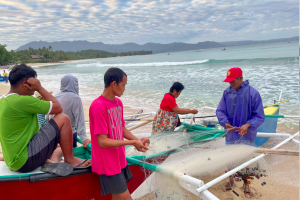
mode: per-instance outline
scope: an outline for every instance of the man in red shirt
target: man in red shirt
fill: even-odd
[[[161,102],[160,107],[157,112],[153,122],[152,135],[158,134],[162,132],[169,132],[174,131],[175,127],[180,125],[179,123],[178,125],[179,119],[178,113],[179,114],[190,114],[188,113],[196,114],[199,112],[198,111],[194,109],[179,108],[176,102],[176,98],[180,95],[184,87],[180,82],[175,82],[170,89],[169,93],[166,93],[163,98]]]

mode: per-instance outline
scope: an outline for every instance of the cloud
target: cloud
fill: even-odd
[[[28,0],[24,1],[10,0],[0,0],[0,44],[6,43],[9,49],[15,49],[28,42],[42,40],[46,41],[79,40],[87,40],[93,42],[102,42],[110,44],[117,43],[135,42],[141,44],[149,42],[161,43],[182,42],[195,43],[205,41],[232,41],[238,38],[249,39],[268,39],[298,35],[299,17],[299,1],[289,0],[283,2],[264,0],[241,1],[225,0],[214,1],[210,0],[162,0],[158,1],[150,0],[76,0],[69,1],[59,0],[46,1],[42,0]]]

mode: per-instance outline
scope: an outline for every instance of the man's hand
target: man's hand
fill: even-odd
[[[227,123],[225,123],[225,126],[227,130],[227,132],[229,132],[233,131],[237,129],[237,127],[234,127]]]
[[[26,80],[24,84],[26,89],[33,91],[38,91],[42,88],[41,84],[39,80],[35,78],[30,78]]]
[[[140,139],[141,143],[145,146],[148,147],[150,143],[150,142],[149,138],[144,137]]]
[[[91,141],[88,139],[87,139],[83,141],[82,144],[84,148],[88,148],[88,146]]]
[[[241,127],[238,129],[240,135],[245,135],[246,134],[248,129],[250,126],[251,125],[247,123],[245,124]]]
[[[144,145],[143,145],[141,140],[135,140],[135,143],[133,144],[138,151],[145,152],[149,149],[148,147]],[[147,143],[145,144],[147,145]]]

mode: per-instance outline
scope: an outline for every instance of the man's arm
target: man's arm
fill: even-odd
[[[84,148],[87,148],[90,141],[86,133],[86,128],[85,123],[84,112],[82,102],[80,98],[81,97],[76,97],[78,98],[73,98],[72,112],[75,118],[76,126],[76,128],[78,135],[83,143],[82,143]]]
[[[251,130],[255,130],[256,129],[264,122],[265,118],[264,110],[262,100],[260,95],[257,90],[253,90],[250,95],[252,96],[252,115],[251,119],[250,119],[245,123],[247,123],[251,126],[249,127]]]
[[[63,109],[58,100],[53,96],[46,90],[42,87],[39,80],[35,78],[29,78],[27,81],[26,87],[31,90],[36,91],[37,91],[43,96],[46,101],[51,101],[52,103],[52,108],[50,113],[48,114],[58,114],[62,112],[63,110]]]
[[[216,113],[218,120],[221,126],[226,127],[225,123],[230,125],[230,123],[228,119],[226,108],[226,102],[225,97],[223,92],[223,95],[221,99],[217,108]]]

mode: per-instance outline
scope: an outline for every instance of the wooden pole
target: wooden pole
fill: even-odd
[[[256,152],[259,153],[270,154],[285,155],[295,156],[299,156],[299,151],[286,150],[282,150],[268,149],[257,149]]]
[[[130,131],[131,131],[140,127],[149,123],[150,122],[152,121],[145,121],[143,122],[142,122],[136,125],[129,128],[127,129]]]
[[[286,150],[282,150],[268,149],[256,149],[256,153],[273,154],[282,155],[299,156],[299,151]],[[194,148],[211,149],[218,149],[213,147],[208,147],[197,145],[191,145],[190,147]]]

